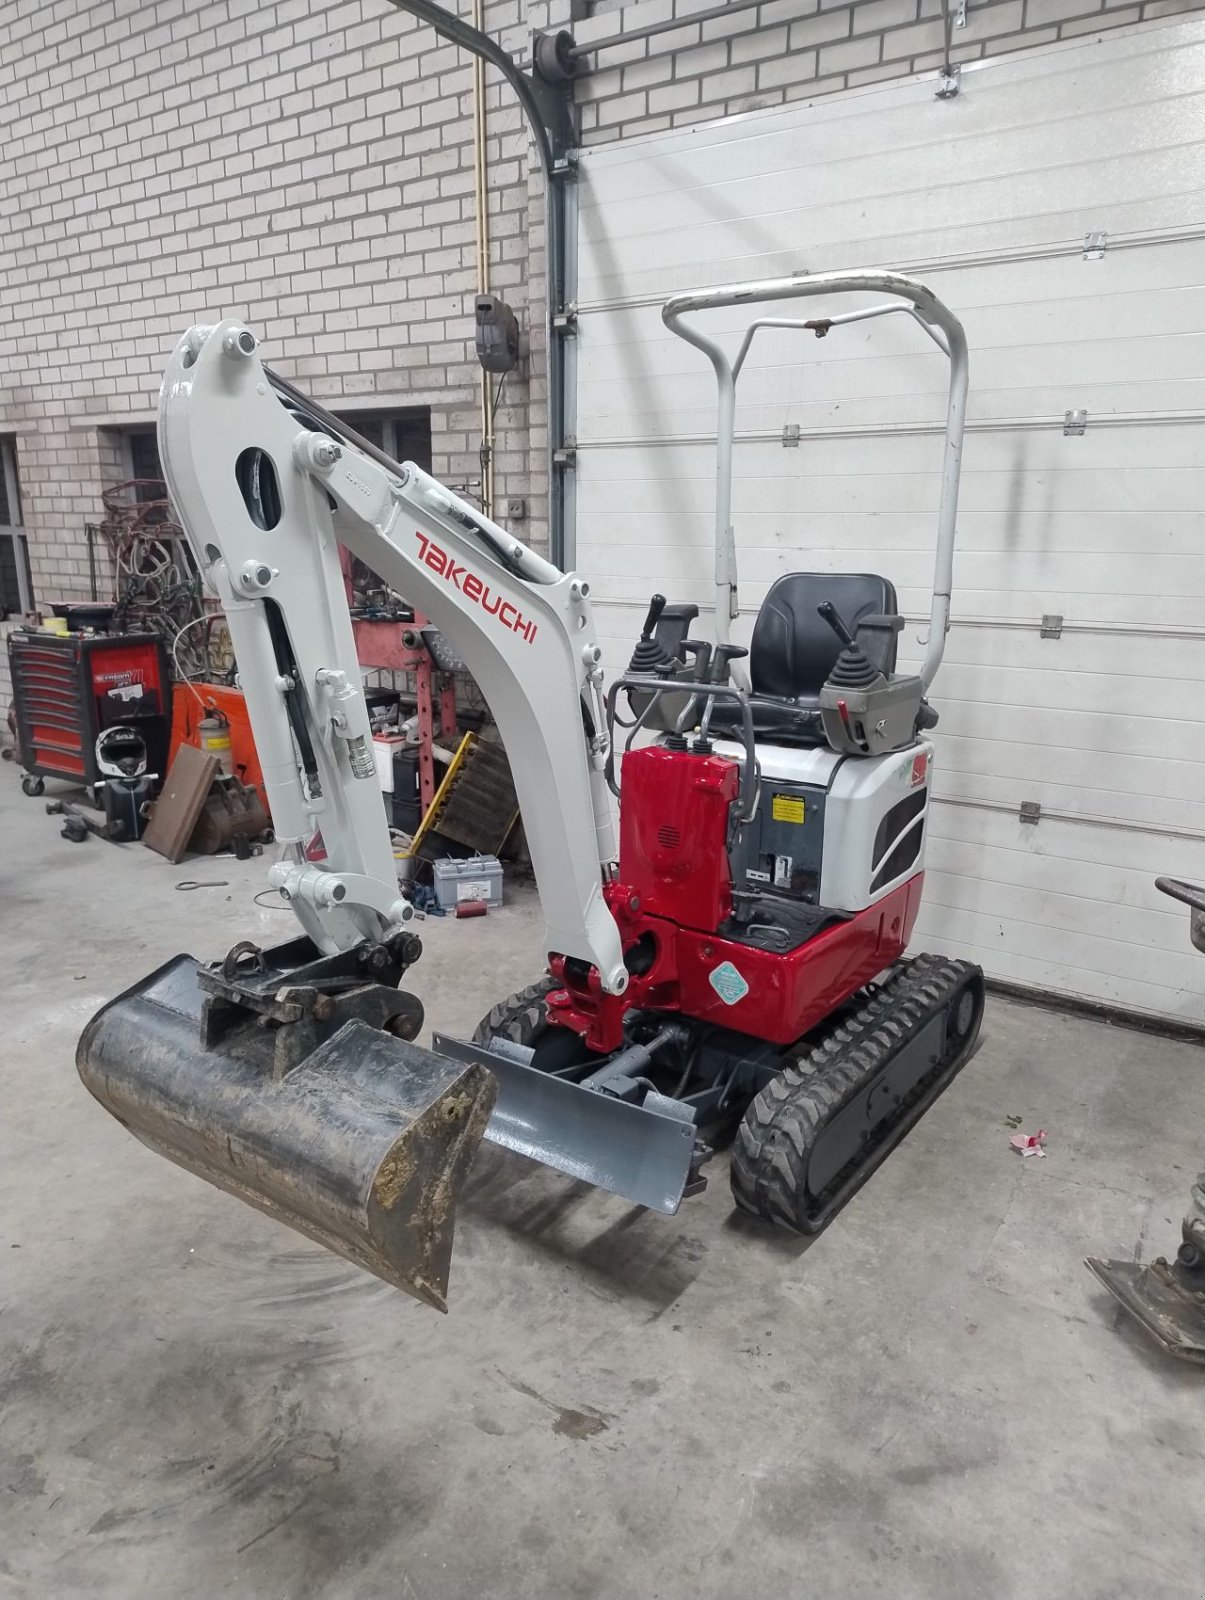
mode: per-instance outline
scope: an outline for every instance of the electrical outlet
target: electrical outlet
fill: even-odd
[[[508,521],[520,521],[526,519],[527,511],[526,499],[521,498],[507,498],[505,505],[505,513]]]

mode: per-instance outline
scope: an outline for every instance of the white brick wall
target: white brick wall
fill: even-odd
[[[131,7],[108,0],[48,0],[39,5],[5,7],[0,62],[0,429],[15,431],[35,586],[41,600],[87,592],[84,521],[99,519],[105,471],[97,426],[151,421],[164,356],[190,321],[239,314],[259,331],[273,363],[324,399],[432,406],[434,469],[452,483],[478,479],[477,366],[471,352],[475,269],[470,63],[428,29],[380,1],[163,0]],[[527,137],[517,108],[491,73],[487,88],[493,288],[511,300],[524,323],[542,318],[541,288],[528,289]],[[542,475],[532,478],[528,384],[511,374],[500,419],[498,494],[523,496],[534,512],[529,534],[543,535]],[[515,50],[529,38],[518,0],[486,0],[487,26]]]
[[[435,472],[455,483],[478,477],[477,368],[471,352],[474,270],[470,66],[457,50],[382,0],[49,0],[5,7],[0,55],[0,430],[15,432],[35,583],[41,599],[86,593],[84,522],[98,519],[100,490],[110,478],[98,429],[151,419],[163,356],[189,321],[237,313],[260,331],[274,364],[327,400],[432,406]],[[653,39],[625,39],[601,52],[577,90],[583,142],[590,145],[936,68],[943,56],[939,0],[771,0],[725,17],[692,21],[715,0],[603,0],[573,26],[581,44],[657,22],[679,24]],[[544,533],[541,183],[518,108],[491,71],[487,75],[493,287],[512,301],[531,335],[531,379],[509,378],[498,443],[498,501],[522,496],[533,513],[524,533],[538,542]],[[967,28],[954,31],[953,59],[962,61],[1195,7],[1195,0],[971,0]],[[487,26],[521,58],[532,33],[585,9],[578,0],[486,0]]]
[[[938,68],[945,57],[940,0],[772,0],[730,16],[692,23],[691,16],[712,8],[715,0],[632,0],[627,5],[598,0],[585,20],[574,25],[575,39],[584,44],[656,23],[681,20],[682,26],[647,40],[624,41],[599,53],[578,89],[583,144],[590,145],[817,96]],[[1200,0],[969,0],[967,26],[953,29],[951,59],[960,63],[1129,23],[1199,8]]]

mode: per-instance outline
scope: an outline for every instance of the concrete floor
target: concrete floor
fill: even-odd
[[[441,1318],[148,1153],[87,1099],[72,1068],[75,1039],[92,1010],[179,949],[212,956],[239,938],[283,935],[290,918],[253,905],[264,863],[193,862],[175,869],[142,848],[67,844],[7,764],[0,772],[0,957],[5,978],[0,1161],[0,1595],[117,1600],[390,1600],[736,1597],[1198,1597],[1205,1593],[1205,1376],[1163,1360],[1120,1316],[1080,1263],[1085,1251],[1148,1255],[1171,1247],[1205,1133],[1200,1049],[994,1000],[978,1057],[897,1153],[811,1249],[733,1215],[722,1157],[706,1194],[664,1220],[493,1150],[481,1159],[461,1218],[449,1318]],[[540,969],[538,908],[528,897],[484,922],[428,922],[413,984],[442,1028],[468,1031],[490,1002]],[[1022,1162],[1007,1146],[1009,1113],[1049,1130],[1049,1158]],[[185,876],[229,879],[229,888],[176,893]]]

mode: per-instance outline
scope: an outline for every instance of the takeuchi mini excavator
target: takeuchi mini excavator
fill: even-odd
[[[627,671],[605,681],[587,580],[558,569],[414,465],[397,463],[262,364],[254,334],[237,320],[189,330],[172,355],[160,397],[159,444],[171,495],[200,565],[225,608],[282,855],[269,874],[301,924],[297,937],[270,949],[243,942],[209,965],[179,955],[100,1011],[81,1038],[77,1066],[92,1095],[146,1144],[432,1305],[445,1306],[456,1199],[482,1137],[666,1214],[706,1183],[706,1162],[721,1137],[732,1140],[731,1185],[738,1206],[802,1233],[822,1228],[968,1061],[980,1027],[984,986],[977,966],[929,954],[905,956],[920,905],[933,771],[931,688],[946,636],[968,365],[962,326],[926,286],[893,273],[865,272],[765,281],[675,297],[663,321],[712,361],[718,394],[715,637],[695,637],[696,607],[654,597]],[[736,381],[753,337],[767,327],[799,339],[901,312],[950,360],[935,568],[927,652],[915,675],[895,667],[902,620],[891,581],[876,574],[797,572],[778,578],[763,601],[747,648],[730,640],[737,579],[730,510]],[[422,950],[396,879],[339,561],[341,542],[445,632],[486,696],[509,757],[546,924],[547,973],[527,990],[497,1004],[468,1043],[435,1034],[431,1050],[416,1046],[423,1007],[399,985]],[[855,293],[858,305],[805,321],[757,319],[734,361],[689,318],[710,309]],[[305,846],[320,829],[326,859],[310,860]]]

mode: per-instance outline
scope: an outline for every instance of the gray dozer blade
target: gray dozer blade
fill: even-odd
[[[1176,1267],[1162,1258],[1145,1267],[1133,1262],[1085,1258],[1085,1264],[1121,1304],[1168,1353],[1180,1359],[1205,1365],[1205,1293],[1186,1284]]]
[[[148,1147],[437,1309],[445,1310],[457,1197],[487,1125],[496,1087],[485,1067],[459,1065],[358,1020],[347,1021],[281,1077],[273,1074],[264,1028],[252,1020],[208,1049],[201,1046],[202,995],[193,958],[180,955],[108,1005],[89,1022],[77,1049],[77,1068],[88,1091]]]
[[[499,1084],[498,1097],[486,1131],[486,1140],[640,1205],[667,1214],[675,1214],[691,1181],[697,1130],[680,1103],[650,1091],[643,1104],[630,1103],[553,1076],[526,1063],[532,1052],[508,1045],[481,1046],[436,1034],[432,1041],[439,1052],[462,1062],[487,1066]]]

